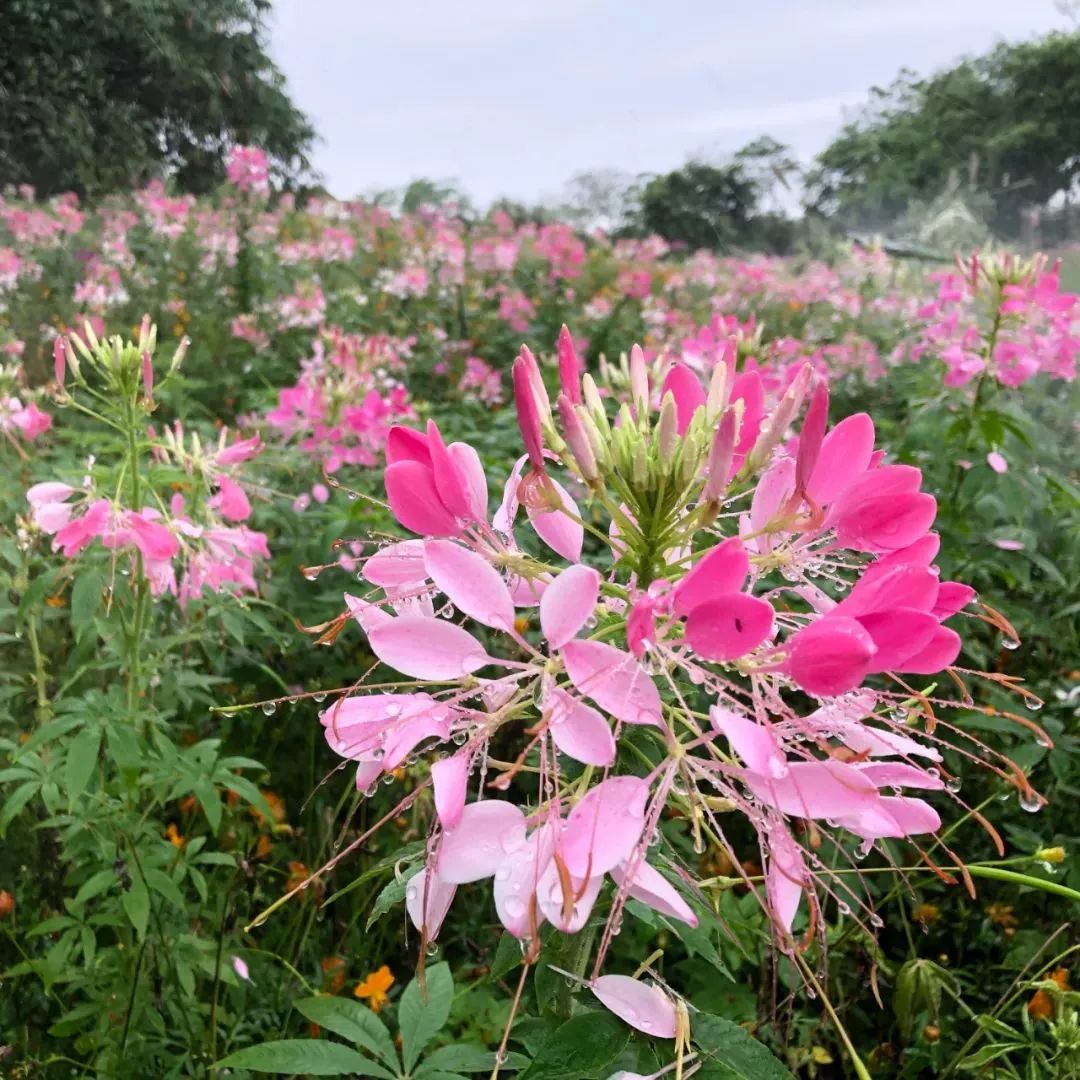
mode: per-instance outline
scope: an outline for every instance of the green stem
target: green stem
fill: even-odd
[[[1037,889],[1080,903],[1080,892],[1064,885],[1028,875],[996,867],[975,865],[971,865],[966,868],[972,876],[988,878]]]
[[[31,613],[27,623],[29,640],[33,657],[34,667],[34,680],[36,696],[36,716],[38,724],[42,724],[48,719],[50,703],[47,692],[47,675],[43,655],[41,651],[37,631],[37,616]]]

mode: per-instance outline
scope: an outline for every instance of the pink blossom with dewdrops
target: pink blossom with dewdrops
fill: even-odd
[[[716,358],[706,381],[681,361],[649,362],[636,345],[613,376],[614,418],[591,375],[581,378],[568,331],[559,343],[560,395],[553,407],[535,357],[525,348],[513,366],[513,383],[524,449],[492,513],[486,473],[471,445],[446,442],[434,420],[422,431],[395,426],[387,442],[386,494],[392,513],[414,537],[387,545],[361,561],[364,591],[345,600],[378,659],[413,682],[407,692],[344,694],[320,715],[329,747],[357,764],[356,784],[365,792],[420,749],[446,748],[431,768],[437,819],[422,872],[409,881],[406,907],[426,942],[435,938],[461,884],[491,878],[499,921],[534,950],[544,921],[567,933],[581,929],[602,893],[611,901],[593,972],[597,978],[625,903],[630,897],[674,919],[695,925],[693,878],[655,844],[665,807],[678,806],[701,851],[710,842],[741,863],[727,839],[724,814],[738,814],[754,827],[765,872],[764,888],[749,884],[787,950],[800,909],[809,912],[810,933],[822,933],[821,907],[829,897],[876,926],[857,879],[834,873],[822,845],[847,864],[885,839],[907,840],[923,851],[949,802],[963,805],[941,764],[947,745],[1009,778],[1028,801],[1039,799],[1008,760],[928,709],[950,704],[915,687],[956,664],[962,641],[951,624],[976,600],[969,586],[941,580],[936,570],[935,499],[921,490],[920,470],[887,462],[865,413],[829,425],[828,382],[806,362],[774,393],[755,370],[737,372],[733,350]],[[652,747],[651,769],[626,774],[617,751],[630,730]],[[521,752],[513,762],[489,760],[489,743],[509,730],[517,730]],[[585,553],[586,526],[597,537],[596,511],[610,520],[608,550]],[[535,775],[536,792],[522,804],[500,795]],[[538,558],[521,538],[522,517],[545,550]]]

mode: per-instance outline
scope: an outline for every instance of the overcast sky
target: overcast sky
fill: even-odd
[[[321,137],[313,161],[338,197],[403,185],[417,176],[457,180],[481,205],[502,194],[528,201],[557,196],[575,171],[611,167],[634,173],[674,169],[691,154],[724,154],[767,132],[788,145],[805,161],[824,146],[873,83],[888,83],[904,65],[926,74],[967,53],[1072,24],[1050,0],[308,0],[275,0],[272,49],[297,104],[312,117]]]

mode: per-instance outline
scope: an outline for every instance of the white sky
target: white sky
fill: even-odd
[[[872,85],[889,83],[903,65],[927,74],[964,54],[983,52],[1002,39],[1013,40],[1075,25],[1050,0],[543,0],[276,0],[271,48],[297,104],[312,117],[321,137],[313,162],[337,197],[402,185],[419,176],[456,180],[481,205],[503,194],[527,201],[557,196],[572,173],[607,166],[633,173],[669,171],[694,153],[723,155],[768,132],[806,161],[825,145]]]

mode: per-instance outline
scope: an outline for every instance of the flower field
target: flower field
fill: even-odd
[[[159,184],[91,206],[21,190],[0,198],[0,579],[4,583],[0,678],[0,1060],[16,1076],[344,1075],[418,1078],[761,1077],[1079,1076],[1077,798],[1080,791],[1080,493],[1076,377],[1080,308],[1051,258],[982,250],[943,264],[896,260],[875,249],[839,244],[825,257],[730,257],[443,206],[400,215],[371,204],[273,194],[260,150],[241,147],[215,197],[175,196]]]

